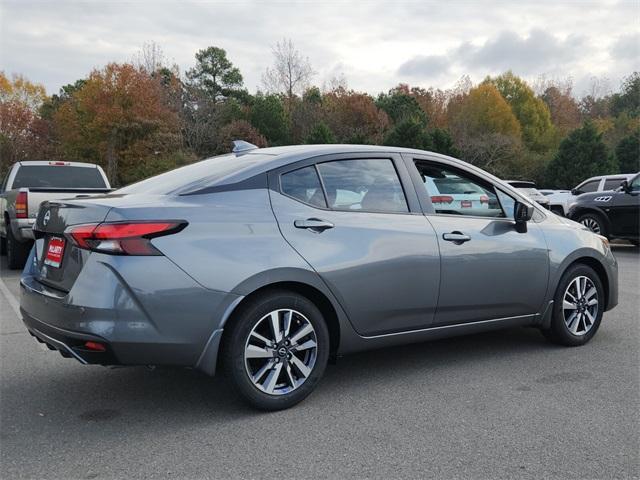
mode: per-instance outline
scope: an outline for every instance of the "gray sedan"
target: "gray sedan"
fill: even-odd
[[[34,226],[35,244],[21,278],[21,309],[26,326],[37,340],[79,362],[108,365],[166,365],[192,367],[212,376],[221,366],[236,389],[254,407],[272,410],[290,407],[308,396],[318,384],[329,361],[351,352],[514,326],[536,326],[551,342],[571,346],[586,344],[596,333],[604,312],[618,304],[617,265],[606,239],[589,231],[581,225],[553,215],[504,182],[460,160],[423,151],[389,147],[342,145],[281,147],[260,149],[238,141],[234,153],[208,159],[143,181],[102,197],[43,203]],[[478,201],[429,189],[438,184],[464,185],[478,193]]]

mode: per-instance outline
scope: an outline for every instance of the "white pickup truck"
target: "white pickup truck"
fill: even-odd
[[[18,269],[23,267],[32,246],[34,237],[32,228],[41,203],[48,200],[56,200],[81,196],[89,196],[107,193],[111,190],[108,180],[102,168],[94,164],[73,162],[47,161],[22,161],[12,165],[2,183],[0,189],[0,210],[2,217],[0,224],[0,252],[7,255],[8,268]]]

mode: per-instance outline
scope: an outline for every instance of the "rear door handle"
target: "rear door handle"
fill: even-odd
[[[334,224],[328,221],[316,218],[310,218],[305,220],[295,220],[294,225],[296,228],[307,229],[317,232],[321,232],[327,229],[330,229],[334,227]]]
[[[458,245],[471,240],[470,236],[466,235],[459,231],[454,231],[452,232],[443,234],[443,239],[446,241],[450,241]]]

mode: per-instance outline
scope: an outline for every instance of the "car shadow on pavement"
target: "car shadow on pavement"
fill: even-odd
[[[222,374],[212,378],[193,370],[170,368],[129,367],[109,369],[104,367],[75,365],[70,369],[49,370],[43,376],[30,383],[30,389],[16,376],[3,384],[4,402],[17,403],[28,396],[31,410],[48,417],[47,428],[69,427],[69,423],[95,424],[116,423],[130,427],[142,423],[159,428],[172,424],[198,423],[210,421],[224,423],[264,414],[245,406],[232,389]],[[365,391],[370,393],[392,388],[398,380],[411,383],[430,381],[443,382],[451,374],[464,374],[469,367],[495,361],[496,356],[507,360],[510,356],[522,358],[523,353],[555,350],[535,329],[520,328],[389,348],[350,355],[339,359],[336,365],[328,365],[325,377],[316,392],[296,409],[301,412],[308,408],[341,400],[357,398]],[[43,402],[33,401],[38,398],[47,400]],[[9,405],[4,404],[4,416]]]

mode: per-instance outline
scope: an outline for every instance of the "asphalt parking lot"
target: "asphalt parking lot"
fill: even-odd
[[[15,311],[19,294],[18,275],[2,266],[0,288],[1,345],[0,426],[1,478],[200,478],[204,477],[321,478],[377,477],[382,478],[639,478],[640,468],[640,250],[619,245],[613,249],[620,263],[620,306],[607,313],[595,340],[580,349],[550,346],[535,329],[517,329],[365,353],[343,358],[328,368],[326,378],[314,394],[294,409],[275,413],[259,413],[246,408],[228,388],[223,378],[210,378],[190,370],[111,369],[81,365],[54,352],[43,351],[27,333]]]

